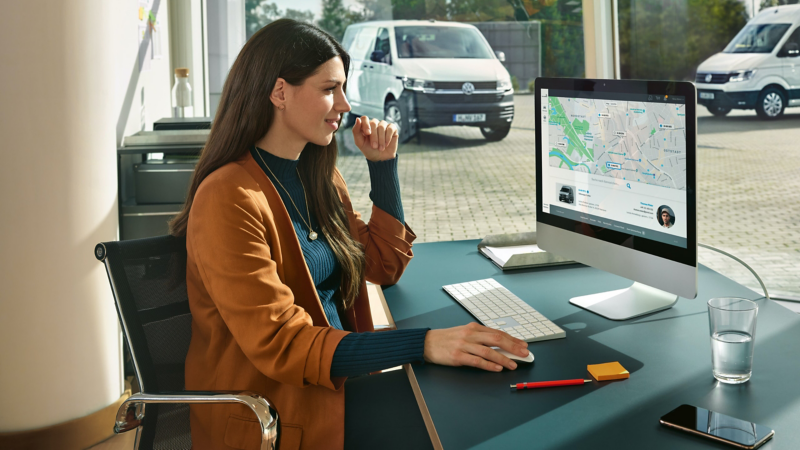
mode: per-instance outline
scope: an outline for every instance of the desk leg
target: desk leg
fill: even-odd
[[[418,405],[432,444],[435,450],[443,450],[443,447],[437,433],[425,401],[418,384],[411,364],[405,364],[403,367],[408,377]]]

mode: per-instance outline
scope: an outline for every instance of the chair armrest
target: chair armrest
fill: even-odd
[[[261,450],[272,450],[276,448],[278,428],[278,412],[269,401],[261,395],[247,391],[183,391],[174,393],[159,393],[155,394],[139,393],[133,395],[123,402],[118,411],[114,429],[115,433],[122,433],[139,427],[144,417],[144,404],[156,404],[187,403],[192,404],[237,403],[248,406],[256,415],[261,427]]]

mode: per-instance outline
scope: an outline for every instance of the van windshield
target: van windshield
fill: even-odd
[[[790,26],[790,24],[755,24],[749,25],[742,29],[723,51],[723,53],[770,53],[780,40]]]
[[[396,45],[399,58],[459,58],[492,59],[493,55],[490,47],[485,42],[477,29],[473,28],[441,26],[400,26],[395,28]]]

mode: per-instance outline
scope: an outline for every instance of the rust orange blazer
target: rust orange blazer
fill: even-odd
[[[287,211],[276,189],[248,152],[241,160],[226,165],[213,172],[199,186],[189,216],[187,234],[187,289],[193,320],[191,341],[186,360],[185,377],[187,390],[250,390],[266,396],[277,408],[280,416],[281,450],[310,449],[342,449],[344,444],[344,378],[331,378],[330,371],[333,354],[339,342],[348,333],[329,326]],[[363,244],[366,254],[366,279],[377,284],[394,284],[412,258],[413,231],[375,206],[368,225],[353,210],[342,175],[336,170],[334,180],[348,218],[351,235]],[[252,412],[243,405],[200,405],[191,407],[191,428],[194,449],[257,449],[259,445],[259,427]],[[354,305],[343,318],[353,331],[373,331],[365,282]]]

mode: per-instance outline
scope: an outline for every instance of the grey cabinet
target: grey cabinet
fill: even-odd
[[[208,137],[208,130],[159,130],[148,132],[140,132],[124,138],[122,146],[117,150],[118,162],[119,210],[120,240],[128,240],[168,234],[168,222],[182,209],[197,159]]]

